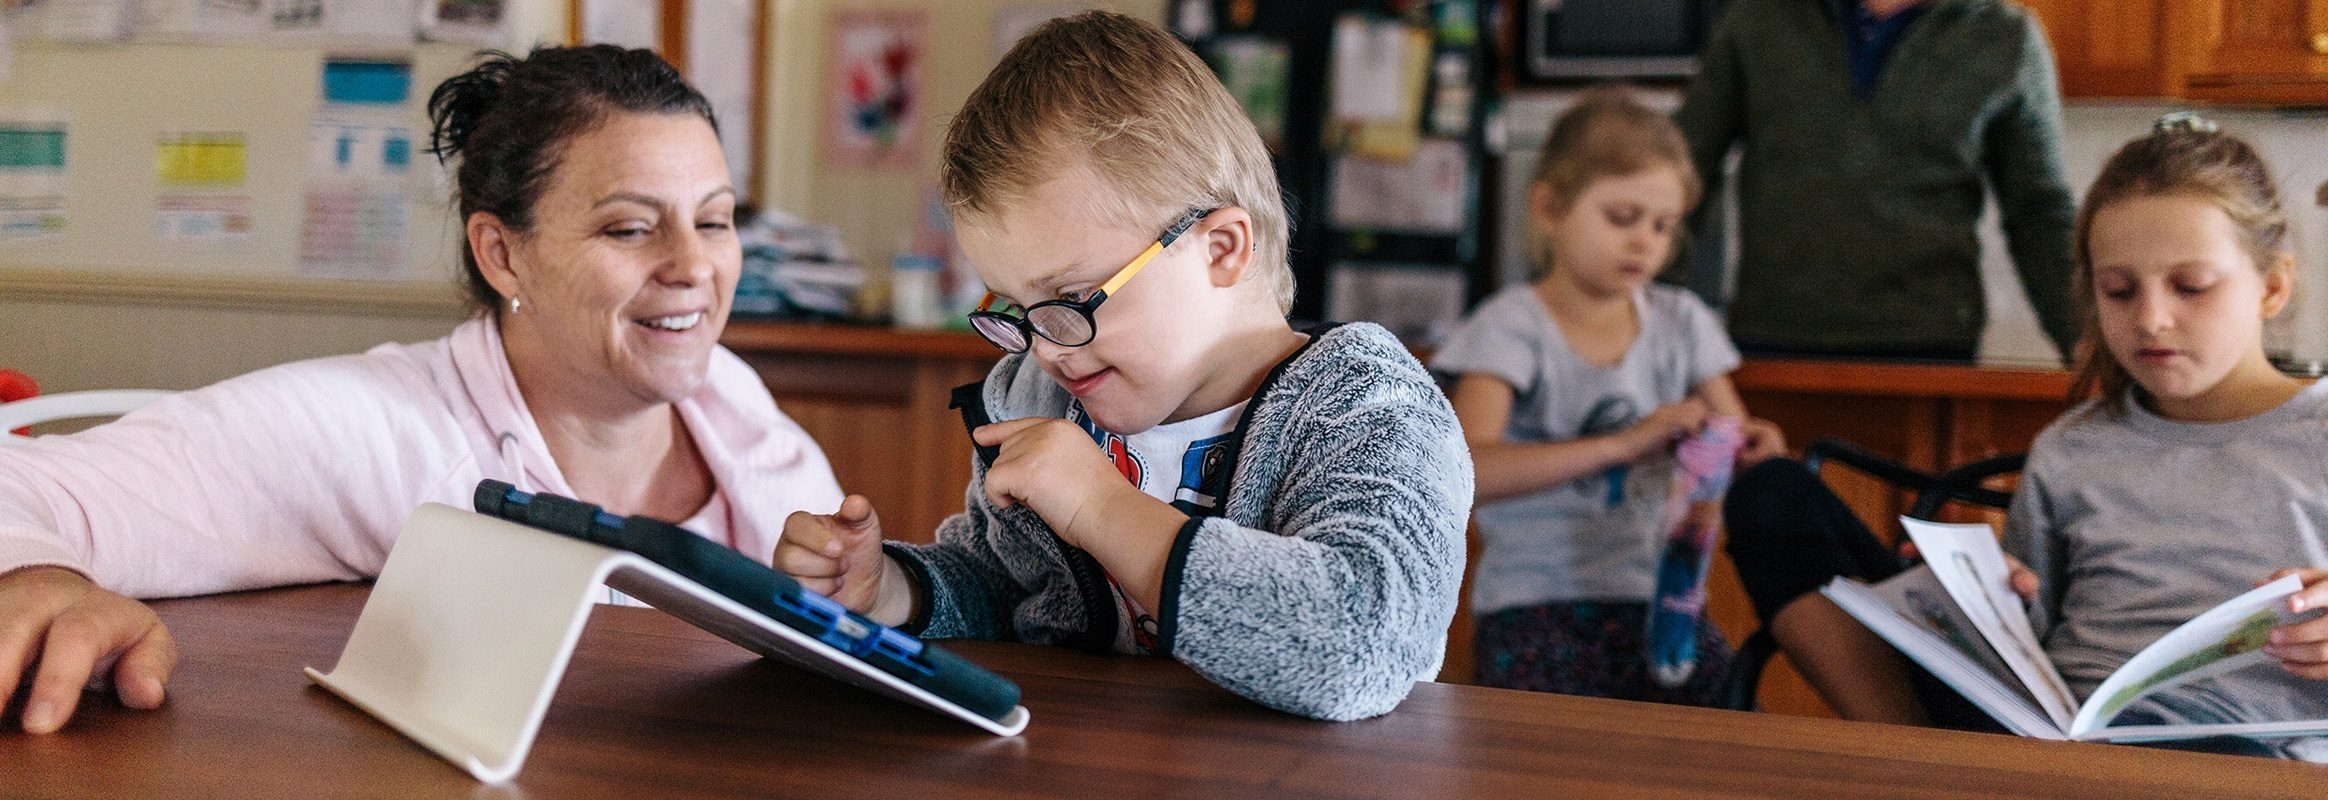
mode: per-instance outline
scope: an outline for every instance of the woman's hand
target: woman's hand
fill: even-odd
[[[32,567],[0,575],[0,685],[14,690],[37,661],[22,721],[27,733],[50,733],[62,727],[76,709],[84,689],[109,683],[124,706],[140,709],[158,708],[164,700],[166,685],[178,661],[178,650],[165,626],[147,605],[99,587],[77,572],[55,567]]]
[[[2328,614],[2273,628],[2263,651],[2280,662],[2282,667],[2293,674],[2313,680],[2328,680]],[[2292,568],[2277,571],[2266,582],[2290,575],[2300,576],[2304,588],[2288,597],[2288,611],[2299,613],[2328,607],[2328,569],[2306,568]]]

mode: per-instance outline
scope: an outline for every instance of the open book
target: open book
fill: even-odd
[[[2303,618],[2286,612],[2286,597],[2302,588],[2297,577],[2286,577],[2235,597],[2179,626],[2129,659],[2081,704],[2041,648],[2019,598],[2008,585],[2008,563],[1988,525],[1944,524],[1901,518],[1926,564],[1873,586],[1839,577],[1821,591],[1848,613],[2017,734],[2039,738],[2102,741],[2143,741],[2229,735],[2258,738],[2328,733],[2328,720],[2232,720],[2203,724],[2110,726],[2121,711],[2146,696],[2268,660],[2260,650],[2272,627]]]

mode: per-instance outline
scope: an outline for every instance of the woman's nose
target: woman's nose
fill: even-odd
[[[688,226],[670,238],[671,243],[664,262],[657,272],[656,278],[665,283],[680,286],[691,286],[710,282],[715,267],[712,245],[700,230]]]

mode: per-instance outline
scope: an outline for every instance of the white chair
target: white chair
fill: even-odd
[[[53,421],[87,418],[120,416],[170,394],[162,390],[97,390],[44,395],[0,404],[0,446],[25,439],[10,432],[16,429]]]

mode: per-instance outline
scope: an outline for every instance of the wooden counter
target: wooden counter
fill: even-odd
[[[928,542],[938,522],[963,508],[962,493],[970,477],[971,448],[958,413],[946,408],[950,388],[979,380],[1002,354],[974,334],[963,331],[910,331],[850,325],[740,321],[731,323],[722,340],[761,373],[783,409],[823,445],[845,490],[871,497],[891,538]],[[1780,424],[1793,451],[1818,438],[1838,437],[1920,468],[1939,469],[1994,454],[2025,450],[2036,433],[2064,410],[2071,377],[2066,371],[1965,365],[1753,359],[1732,375],[1752,413]],[[1826,479],[1873,529],[1891,536],[1905,500],[1871,479],[1837,468]],[[1757,627],[1726,559],[1717,556],[1709,613],[1734,643]],[[1775,712],[1822,715],[1830,713],[1782,662],[1765,677],[1764,705]],[[1471,678],[1471,627],[1467,609],[1451,628],[1445,680],[1466,682]]]

